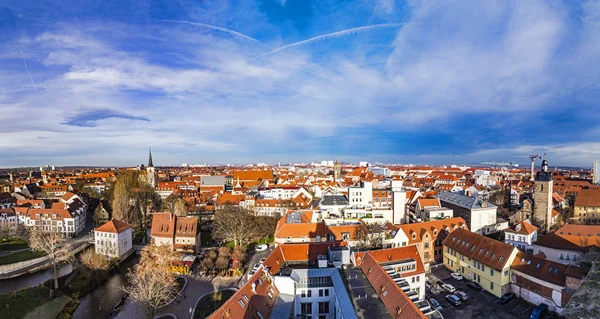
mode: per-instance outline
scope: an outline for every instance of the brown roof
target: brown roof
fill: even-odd
[[[518,271],[544,281],[564,287],[566,287],[566,273],[569,268],[579,268],[579,267],[562,264],[538,257],[522,252],[518,252],[515,259],[511,265],[511,269]]]
[[[131,228],[131,225],[116,219],[114,219],[97,228],[96,231],[101,232],[120,233],[126,230],[127,229]]]
[[[392,279],[373,256],[369,253],[364,256],[364,257],[360,267],[363,272],[390,314],[393,318],[412,319],[422,319],[426,318],[424,315],[401,289]]]
[[[233,177],[234,183],[238,181],[257,181],[262,179],[263,180],[273,180],[273,171],[271,170],[249,170],[245,171],[234,171],[233,173]]]
[[[600,189],[582,189],[578,194],[575,202],[575,206],[596,207],[600,207]]]
[[[520,234],[527,235],[531,234],[537,231],[537,227],[527,222],[523,221],[509,228],[507,228],[503,231],[510,233]]]
[[[447,219],[430,221],[418,223],[407,224],[397,225],[398,228],[402,229],[408,238],[410,244],[421,242],[423,241],[423,237],[425,234],[429,234],[430,238],[434,238],[438,236],[433,234],[434,229],[439,234],[441,230],[446,230],[446,229],[450,232],[454,231],[455,226],[459,228],[463,227],[468,230],[468,228],[464,219],[460,217],[456,217]],[[416,238],[414,240],[412,236],[413,233],[416,234]]]
[[[555,232],[555,234],[572,243],[580,247],[586,247],[593,246],[600,247],[600,225],[587,225],[565,224],[559,229]]]
[[[153,216],[151,231],[151,236],[156,237],[163,237],[172,238],[174,237],[175,225],[176,215],[169,213],[154,213]]]
[[[280,245],[282,255],[285,261],[316,261],[318,255],[327,255],[327,251],[329,247],[336,247],[345,246],[345,243],[324,242],[322,243],[293,243]]]
[[[425,273],[423,262],[420,256],[416,245],[412,245],[410,246],[398,247],[394,248],[368,251],[368,254],[372,257],[379,263],[383,263],[402,260],[411,258],[415,260],[417,264],[417,269],[413,272],[403,274],[403,276],[412,276],[418,274]],[[360,265],[361,262],[367,252],[354,252],[353,255],[354,261],[356,265]]]
[[[429,206],[438,207],[442,207],[438,198],[422,198],[417,201],[417,206],[422,210],[426,207],[431,207]]]
[[[180,217],[176,219],[176,234],[175,232],[176,237],[195,237],[198,233],[198,219],[195,217]]]
[[[497,270],[499,271],[504,269],[512,253],[517,250],[515,247],[509,244],[502,242],[459,228],[448,235],[448,237],[444,240],[443,245],[452,249],[459,253]]]

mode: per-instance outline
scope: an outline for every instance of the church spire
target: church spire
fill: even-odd
[[[152,159],[151,148],[149,148],[149,154],[148,167],[153,167],[153,163]]]

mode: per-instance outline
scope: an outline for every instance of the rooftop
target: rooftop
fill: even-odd
[[[441,201],[447,203],[455,205],[463,208],[470,209],[492,208],[496,208],[496,206],[492,204],[477,197],[473,197],[459,194],[450,192],[443,192],[434,196]]]

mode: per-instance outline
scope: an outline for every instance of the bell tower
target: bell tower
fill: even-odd
[[[532,223],[537,226],[548,231],[552,225],[552,207],[553,181],[552,174],[548,170],[548,164],[546,158],[544,157],[540,171],[538,171],[535,177],[533,198],[534,204],[533,218]]]
[[[341,176],[341,164],[338,157],[337,159],[336,157],[336,161],[334,165],[334,180],[338,180]]]
[[[155,187],[157,186],[157,183],[158,177],[154,167],[153,164],[151,149],[149,149],[149,157],[148,164],[146,168],[147,174],[147,181],[150,186]]]

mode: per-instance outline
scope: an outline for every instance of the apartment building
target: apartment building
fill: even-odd
[[[533,243],[537,240],[538,234],[538,228],[527,221],[523,221],[511,227],[504,230],[505,236],[505,243],[515,246],[520,249],[525,251],[529,251],[533,252]]]
[[[498,297],[511,290],[510,281],[510,267],[516,256],[519,251],[513,246],[464,229],[458,229],[449,234],[443,242],[443,262],[445,267],[451,271],[460,273],[466,278],[480,284],[483,289]]]
[[[453,209],[454,213],[454,216],[461,217],[466,221],[471,231],[481,234],[489,234],[508,228],[508,222],[497,217],[497,206],[494,205],[480,198],[462,195],[455,193],[445,192],[434,196],[439,199],[442,206]]]
[[[119,258],[122,260],[132,253],[132,236],[131,225],[128,224],[119,220],[113,219],[94,230],[95,252],[113,258]]]
[[[574,215],[573,219],[576,223],[589,225],[590,224],[600,224],[600,189],[587,189],[579,191],[574,206]]]

